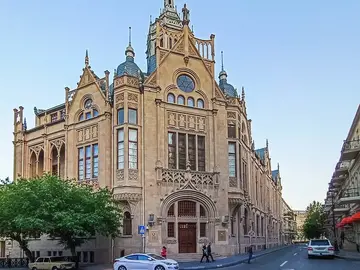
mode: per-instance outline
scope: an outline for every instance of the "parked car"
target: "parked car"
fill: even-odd
[[[167,259],[161,256],[155,254],[149,253],[136,253],[132,254],[119,258],[115,259],[113,267],[114,270],[171,270],[175,270],[179,269],[179,265],[176,261],[171,259]]]
[[[46,257],[38,257],[35,262],[31,263],[28,264],[28,268],[31,270],[64,270],[75,269],[75,264],[76,263],[67,261],[64,257],[48,256]]]
[[[313,239],[309,241],[309,242],[307,250],[308,250],[308,258],[311,258],[317,256],[324,256],[334,258],[334,248],[330,241],[327,239]]]

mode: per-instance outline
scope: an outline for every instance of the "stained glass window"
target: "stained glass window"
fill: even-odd
[[[186,75],[182,74],[184,75],[180,75],[177,79],[177,84],[180,90],[184,91],[185,92],[192,92],[194,90],[195,86],[193,79],[190,76]]]

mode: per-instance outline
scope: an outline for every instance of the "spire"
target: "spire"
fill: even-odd
[[[227,74],[225,70],[224,69],[224,62],[223,51],[221,51],[221,70],[219,74],[219,79],[222,80],[226,80],[227,78]]]
[[[268,150],[269,145],[268,140],[267,138],[266,140],[266,149]]]
[[[129,43],[127,49],[126,47],[125,55],[128,57],[133,58],[135,57],[135,53],[134,50],[131,45],[131,27],[129,27]]]
[[[223,55],[223,51],[221,51],[221,71],[224,71],[224,66]]]
[[[279,163],[277,163],[277,169],[279,172]]]
[[[88,50],[86,50],[85,61],[85,66],[88,67],[89,65],[89,61]]]
[[[245,101],[245,91],[243,86],[242,89],[242,101]]]

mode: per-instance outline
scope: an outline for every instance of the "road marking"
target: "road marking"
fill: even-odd
[[[279,266],[281,267],[285,265],[288,261],[286,261],[284,262]]]
[[[294,253],[294,256],[298,255],[296,254],[298,253]]]

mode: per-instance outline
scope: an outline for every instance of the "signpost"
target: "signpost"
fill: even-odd
[[[142,225],[138,225],[138,235],[139,233],[142,237],[142,252],[145,253],[145,240],[146,226]]]

